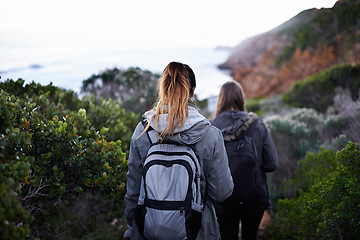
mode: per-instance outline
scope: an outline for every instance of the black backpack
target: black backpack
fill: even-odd
[[[268,201],[268,196],[266,183],[264,178],[266,177],[264,171],[262,171],[261,160],[258,156],[255,144],[252,139],[251,135],[255,128],[259,119],[255,119],[248,128],[247,131],[243,132],[233,140],[229,141],[224,140],[229,162],[229,168],[230,168],[234,183],[234,189],[232,195],[222,203],[216,203],[216,207],[217,213],[221,214],[224,211],[228,212],[236,210],[253,212],[251,211],[260,211],[265,209]]]

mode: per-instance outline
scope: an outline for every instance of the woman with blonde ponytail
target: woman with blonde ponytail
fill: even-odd
[[[198,112],[196,108],[192,106],[196,82],[194,73],[188,65],[177,62],[170,62],[164,70],[159,82],[158,89],[159,97],[155,107],[144,114],[144,121],[140,122],[136,128],[131,139],[127,178],[127,192],[125,198],[125,213],[128,223],[128,229],[124,235],[124,239],[143,239],[139,233],[136,224],[134,220],[135,210],[137,206],[142,175],[142,164],[146,156],[148,150],[152,144],[146,133],[147,129],[150,127],[156,131],[159,141],[166,139],[184,145],[193,145],[199,159],[201,168],[201,192],[204,199],[206,199],[205,207],[202,216],[201,227],[196,239],[202,239],[207,240],[216,239],[220,239],[219,227],[218,226],[213,201],[221,202],[231,195],[233,188],[233,184],[223,140],[221,133],[217,128],[213,127],[207,119]]]
[[[159,98],[156,109],[152,109],[156,112],[150,119],[149,123],[145,130],[150,126],[151,121],[155,118],[155,126],[158,133],[158,127],[160,116],[167,114],[168,123],[164,130],[160,133],[161,136],[172,135],[177,127],[184,127],[188,114],[188,102],[191,101],[194,94],[194,90],[196,86],[195,76],[192,70],[188,65],[172,62],[165,69],[163,73],[158,86],[159,92]]]

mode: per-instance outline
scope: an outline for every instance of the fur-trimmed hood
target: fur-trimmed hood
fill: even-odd
[[[240,111],[228,111],[220,114],[214,119],[211,122],[213,125],[220,129],[223,135],[225,141],[226,140],[233,140],[243,132],[247,130],[252,122],[257,118],[256,114],[251,112],[249,113],[244,112]]]
[[[248,113],[241,111],[228,111],[220,114],[214,119],[211,121],[212,125],[218,128],[222,132],[224,140],[231,140],[236,138],[240,134],[244,131],[248,129],[251,123],[256,119],[258,119],[254,130],[251,137],[254,142],[256,146],[259,158],[262,160],[262,166],[265,172],[272,172],[277,168],[278,164],[276,149],[273,142],[270,134],[266,126],[262,120],[258,118],[256,114],[252,113]]]

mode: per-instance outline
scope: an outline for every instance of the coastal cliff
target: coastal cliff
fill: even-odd
[[[295,82],[306,78],[311,75],[322,71],[337,64],[345,63],[349,63],[353,65],[360,63],[360,0],[340,0],[332,8],[312,9],[306,10],[300,13],[288,21],[270,31],[255,36],[245,40],[233,48],[227,61],[220,65],[219,68],[231,70],[233,79],[241,83],[248,98],[268,96],[272,94],[277,94],[286,92],[291,89]]]

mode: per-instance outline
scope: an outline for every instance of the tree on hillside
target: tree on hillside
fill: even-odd
[[[109,99],[109,98],[114,100],[122,106],[127,112],[131,111],[137,113],[141,113],[152,107],[152,106],[155,101],[157,96],[156,87],[157,81],[161,75],[155,74],[149,71],[138,68],[130,67],[129,69],[123,70],[116,68],[106,70],[98,74],[94,74],[83,82],[81,92],[87,94],[93,94],[98,101],[100,98]]]

